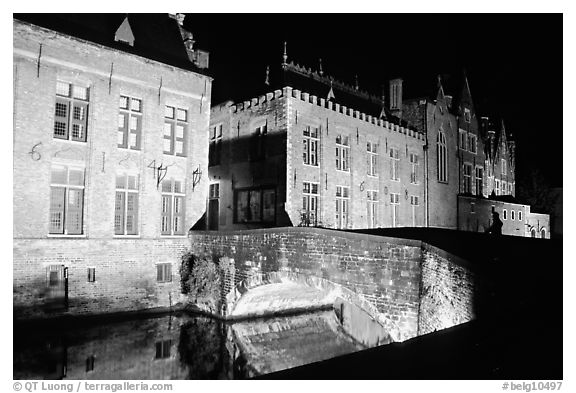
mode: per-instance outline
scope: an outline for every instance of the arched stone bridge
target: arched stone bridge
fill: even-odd
[[[290,227],[261,230],[226,232],[194,232],[190,233],[192,253],[201,256],[207,256],[218,262],[224,276],[221,313],[226,319],[239,319],[254,316],[260,316],[270,312],[293,311],[313,306],[326,307],[342,300],[367,314],[386,329],[394,341],[402,341],[417,335],[420,298],[421,266],[421,242],[417,241],[313,228]]]

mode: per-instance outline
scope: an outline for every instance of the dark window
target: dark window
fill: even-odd
[[[171,340],[163,340],[165,341],[160,341],[155,343],[156,354],[154,358],[159,359],[169,358],[170,356],[171,348],[172,344]]]
[[[89,372],[94,370],[94,366],[95,358],[93,355],[86,358],[86,372]]]
[[[234,210],[236,223],[275,223],[275,215],[276,193],[275,189],[261,187],[261,188],[235,190],[235,208]]]
[[[157,269],[157,282],[171,282],[172,280],[171,265],[170,263],[162,263],[156,265]]]
[[[261,160],[265,158],[266,144],[267,130],[267,126],[265,123],[264,125],[257,127],[254,132],[251,139],[250,144],[250,161],[256,161]]]
[[[94,282],[96,281],[95,274],[95,268],[88,268],[87,273],[88,271],[88,279],[87,277],[88,282]]]
[[[218,124],[220,125],[215,126],[210,129],[209,154],[209,166],[219,165],[221,161],[222,139],[222,124]]]

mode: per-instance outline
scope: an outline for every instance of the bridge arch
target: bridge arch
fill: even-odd
[[[304,288],[313,288],[322,294],[318,304],[331,305],[342,313],[343,303],[347,303],[360,310],[376,323],[385,329],[393,341],[399,341],[402,335],[398,324],[386,315],[382,313],[368,300],[362,295],[357,293],[341,284],[308,273],[288,271],[276,271],[263,273],[254,272],[248,277],[239,282],[226,294],[223,309],[223,313],[227,320],[235,320],[270,315],[264,310],[254,312],[245,308],[245,302],[253,292],[264,286],[275,284],[295,284]]]

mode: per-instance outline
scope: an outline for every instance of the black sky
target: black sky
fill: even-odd
[[[352,85],[357,74],[361,88],[379,94],[382,84],[391,78],[400,76],[408,83],[431,82],[437,73],[455,73],[465,68],[475,103],[504,117],[507,130],[511,131],[517,141],[517,178],[535,169],[541,170],[552,186],[562,186],[562,14],[542,14],[503,15],[497,14],[303,14],[188,14],[184,25],[194,34],[197,47],[210,51],[210,68],[214,79],[212,95],[214,104],[230,99],[236,100],[250,98],[250,90],[264,82],[266,65],[277,68],[282,60],[283,42],[288,41],[288,59],[313,68],[318,68],[318,58],[322,58],[324,72]]]

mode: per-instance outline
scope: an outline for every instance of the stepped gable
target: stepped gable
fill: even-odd
[[[177,21],[172,18],[167,14],[14,14],[14,19],[26,22],[84,40],[184,69],[206,74],[207,70],[197,68],[189,59]],[[134,46],[115,41],[115,33],[126,18],[134,35]]]

